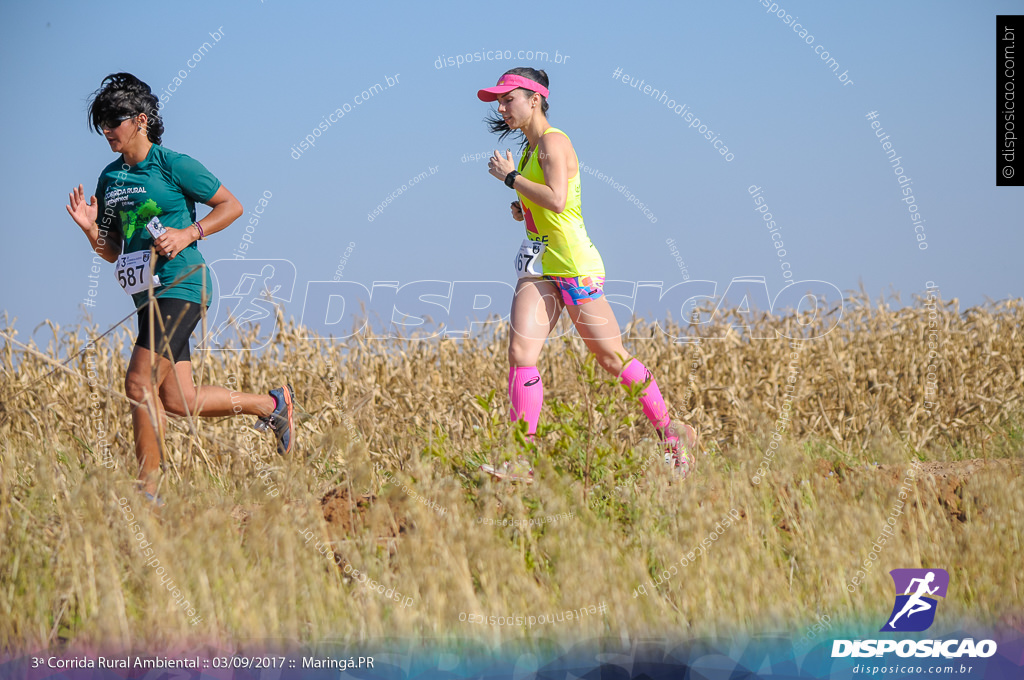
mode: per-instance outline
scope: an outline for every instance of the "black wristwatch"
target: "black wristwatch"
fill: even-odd
[[[521,174],[517,171],[513,170],[505,176],[504,183],[510,188],[514,188],[515,178]]]

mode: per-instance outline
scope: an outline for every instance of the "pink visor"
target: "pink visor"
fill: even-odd
[[[540,94],[546,98],[550,92],[542,85],[532,80],[518,75],[506,74],[501,77],[496,86],[489,88],[478,90],[478,98],[483,101],[490,102],[497,100],[498,96],[509,92],[518,88],[523,88]]]

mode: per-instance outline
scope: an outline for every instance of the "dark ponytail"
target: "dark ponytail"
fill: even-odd
[[[520,151],[528,145],[527,137],[522,132],[511,129],[501,116],[493,111],[485,120],[492,133],[500,133],[499,142],[513,132],[518,132],[520,136]],[[526,67],[517,67],[506,71],[504,75],[517,75],[529,79],[542,85],[547,89],[549,85],[549,80],[545,71]],[[549,108],[546,96],[540,95],[541,103],[541,111],[546,115]],[[522,90],[529,95],[538,94],[524,88],[516,88]]]
[[[159,101],[148,85],[131,74],[125,72],[108,75],[102,82],[101,87],[90,96],[90,103],[88,111],[90,125],[98,133],[102,134],[102,123],[128,116],[135,116],[144,112],[147,116],[147,136],[150,142],[160,145],[164,128],[159,112]]]

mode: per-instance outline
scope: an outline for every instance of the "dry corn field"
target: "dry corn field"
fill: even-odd
[[[826,615],[835,631],[862,624],[879,628],[892,605],[891,568],[944,567],[952,578],[939,625],[1019,626],[1024,599],[1020,571],[1024,525],[1024,300],[1012,300],[962,311],[954,299],[937,306],[937,356],[929,361],[929,311],[922,305],[897,308],[855,296],[833,330],[792,350],[790,340],[747,340],[735,335],[681,345],[649,327],[626,345],[655,374],[674,416],[695,425],[702,439],[696,472],[682,483],[672,478],[638,402],[595,366],[578,339],[550,339],[539,361],[546,391],[538,445],[530,447],[508,423],[506,339],[501,337],[446,341],[313,341],[283,322],[273,343],[261,352],[193,353],[195,380],[260,393],[289,380],[305,413],[293,454],[278,458],[272,437],[250,431],[251,418],[170,419],[159,513],[136,493],[131,421],[122,386],[132,339],[122,332],[104,338],[61,370],[52,360],[73,356],[103,329],[87,327],[43,329],[30,346],[3,339],[0,396],[0,650],[239,648],[268,641],[361,640],[389,635],[493,641],[517,637],[581,639],[628,634],[691,637],[757,630],[799,636]],[[495,482],[477,466],[521,455],[533,460],[537,481],[530,486]],[[874,553],[873,547],[898,506],[893,536]],[[913,461],[918,461],[905,505],[897,497]],[[796,335],[793,318],[758,323]],[[819,319],[806,332],[819,333],[831,323]],[[726,335],[722,321],[705,336]],[[130,531],[126,503],[139,525]],[[935,393],[925,394],[931,371]]]

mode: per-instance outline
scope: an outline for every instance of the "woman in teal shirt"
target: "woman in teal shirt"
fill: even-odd
[[[112,151],[121,155],[101,172],[95,194],[86,202],[82,185],[72,191],[67,209],[99,256],[115,265],[118,282],[132,298],[138,311],[139,332],[125,379],[125,391],[131,401],[136,453],[142,489],[152,501],[163,503],[156,497],[161,450],[156,418],[163,422],[166,412],[179,416],[219,417],[242,414],[257,415],[277,434],[279,454],[290,452],[293,438],[293,392],[287,384],[264,395],[241,393],[217,386],[194,386],[190,360],[189,339],[210,302],[210,278],[196,242],[227,227],[244,212],[238,200],[199,161],[160,146],[163,129],[157,98],[146,84],[128,72],[108,75],[92,98],[89,110],[90,125],[107,139]],[[195,205],[198,201],[213,209],[201,220],[196,220]],[[148,304],[151,288],[155,299]]]

